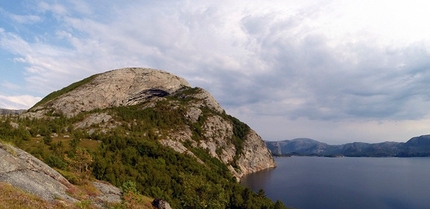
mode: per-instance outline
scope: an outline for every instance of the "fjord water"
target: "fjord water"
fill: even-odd
[[[281,200],[288,207],[293,207],[297,209],[361,209],[365,208],[374,209],[430,209],[430,158],[351,158],[347,157],[337,158],[311,157],[280,157],[275,158],[278,168],[255,173],[242,178],[242,184],[256,191],[264,188],[266,196],[274,200]]]

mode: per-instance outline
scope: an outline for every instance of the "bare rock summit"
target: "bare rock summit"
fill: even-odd
[[[30,112],[36,112],[47,108],[56,110],[69,117],[75,116],[81,112],[90,111],[96,109],[102,109],[110,107],[134,105],[146,100],[152,97],[168,95],[184,87],[190,87],[189,83],[184,79],[164,71],[145,68],[124,68],[122,69],[114,70],[104,73],[95,75],[82,81],[81,84],[69,91],[63,89],[64,93],[47,101],[42,104],[38,104],[34,107],[30,109]]]

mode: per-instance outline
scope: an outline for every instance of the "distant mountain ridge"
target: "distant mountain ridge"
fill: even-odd
[[[0,115],[8,115],[12,114],[13,115],[17,115],[22,113],[27,110],[20,110],[4,109],[0,108]]]
[[[423,136],[414,137],[406,142],[392,142],[372,143],[356,142],[339,145],[331,145],[307,138],[299,138],[291,140],[275,141],[266,141],[267,146],[275,156],[290,155],[319,156],[337,156],[360,157],[426,157],[430,156],[430,135],[421,135]]]

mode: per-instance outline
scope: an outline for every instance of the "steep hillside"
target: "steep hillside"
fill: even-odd
[[[146,112],[156,112],[158,117],[174,117],[173,121],[166,121],[165,127],[155,125],[151,131],[156,132],[158,141],[162,144],[182,153],[187,153],[191,151],[183,145],[191,142],[191,148],[202,148],[208,150],[209,154],[226,164],[233,175],[239,178],[247,174],[276,166],[270,153],[260,136],[247,126],[238,120],[226,114],[216,100],[205,90],[197,87],[193,89],[184,79],[164,71],[138,68],[126,68],[95,75],[49,95],[29,110],[24,116],[40,118],[49,115],[63,115],[69,118],[73,118],[81,113],[82,120],[75,123],[74,128],[84,129],[89,133],[103,133],[114,129],[120,125],[134,126],[137,122],[123,121],[129,119],[136,120],[139,114]],[[123,112],[132,110],[134,112],[124,118]],[[150,117],[143,120],[153,120]]]
[[[138,192],[148,196],[166,199],[176,208],[236,208],[265,207],[272,208],[282,206],[279,202],[275,204],[263,196],[258,196],[248,189],[243,188],[235,181],[244,175],[276,166],[270,152],[259,135],[248,126],[225,112],[214,98],[205,90],[197,87],[193,88],[183,79],[164,71],[138,68],[126,68],[95,75],[52,93],[25,113],[14,119],[3,118],[4,129],[0,128],[0,133],[5,132],[3,140],[16,144],[55,168],[67,171],[72,170],[90,172],[96,179],[108,181],[117,186],[132,183]],[[80,183],[80,176],[74,176],[69,181]]]

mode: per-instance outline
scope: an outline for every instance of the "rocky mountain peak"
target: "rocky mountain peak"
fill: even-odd
[[[79,129],[85,131],[90,135],[94,133],[109,133],[109,131],[123,127],[130,127],[136,125],[139,119],[134,117],[133,121],[120,120],[120,115],[113,107],[137,109],[137,111],[155,111],[160,110],[159,114],[167,118],[175,118],[175,123],[167,121],[169,128],[155,126],[151,128],[156,134],[158,141],[163,145],[169,147],[178,152],[192,155],[192,149],[202,149],[207,151],[210,156],[218,159],[225,164],[235,177],[240,178],[244,175],[276,166],[270,152],[259,135],[249,127],[233,117],[229,116],[210,93],[199,87],[192,88],[186,80],[165,71],[143,68],[123,68],[92,76],[48,95],[26,113],[24,113],[24,117],[37,118],[50,118],[61,114],[71,119],[81,113],[82,118],[73,124],[74,130]],[[185,147],[187,143],[191,143],[191,147]],[[153,123],[150,119],[144,123]]]
[[[153,97],[162,97],[171,94],[184,87],[190,87],[189,83],[184,79],[164,71],[146,68],[123,68],[95,75],[77,83],[72,84],[73,88],[68,87],[51,94],[52,98],[48,94],[47,101],[41,104],[39,103],[34,107],[29,110],[33,112],[47,108],[56,110],[69,117],[77,115],[81,112],[118,106],[123,106],[134,105]]]

